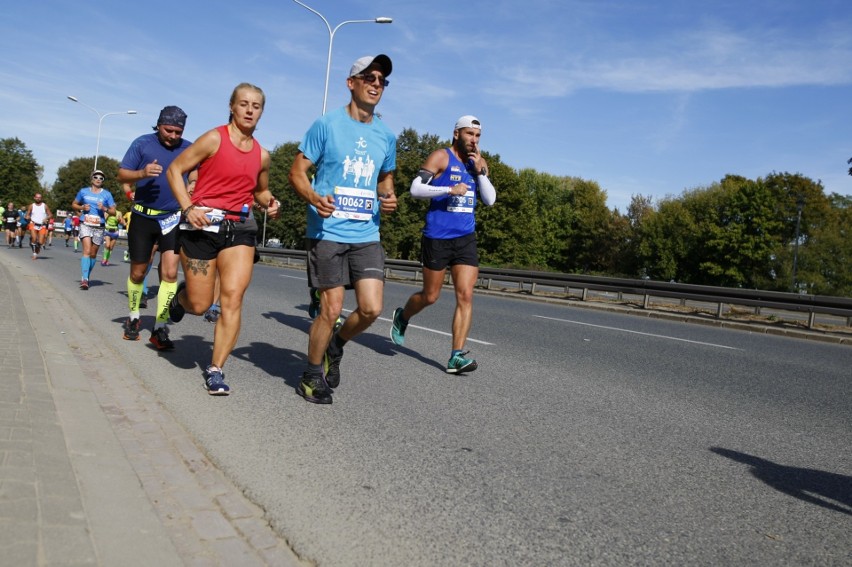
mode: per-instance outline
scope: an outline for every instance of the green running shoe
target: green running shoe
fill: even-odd
[[[332,392],[326,384],[321,374],[312,375],[305,371],[299,384],[296,389],[298,394],[302,396],[308,402],[319,404],[332,404]]]
[[[465,358],[469,351],[455,354],[454,356],[450,358],[447,365],[446,372],[451,374],[471,372],[478,368],[477,362],[472,359]]]
[[[405,333],[409,322],[402,322],[403,307],[399,307],[393,312],[392,325],[390,331],[390,337],[393,343],[399,346],[403,346],[405,339]]]

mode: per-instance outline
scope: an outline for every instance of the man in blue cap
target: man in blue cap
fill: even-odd
[[[175,344],[169,339],[167,325],[169,303],[177,287],[179,256],[175,251],[180,217],[180,207],[171,190],[165,172],[174,159],[191,144],[182,137],[188,115],[178,106],[166,106],[161,110],[154,133],[143,135],[133,141],[119,166],[118,181],[135,185],[128,240],[130,272],[127,282],[129,316],[125,322],[123,338],[127,340],[139,340],[140,326],[140,304],[143,293],[143,284],[149,262],[156,246],[160,253],[159,273],[160,277],[155,324],[149,341],[159,350],[173,349]]]

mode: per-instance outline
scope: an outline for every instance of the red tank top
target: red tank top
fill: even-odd
[[[261,147],[257,140],[253,138],[253,148],[247,152],[241,151],[231,143],[227,124],[216,128],[220,135],[220,144],[216,153],[200,164],[198,179],[192,197],[193,204],[220,209],[237,213],[225,217],[234,220],[238,219],[243,206],[247,204],[250,209],[254,199],[253,194],[258,182],[258,176],[261,169]]]

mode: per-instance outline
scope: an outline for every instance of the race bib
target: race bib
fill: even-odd
[[[474,194],[473,190],[469,190],[463,195],[452,195],[447,206],[447,211],[457,213],[473,213],[474,209]]]
[[[220,229],[221,223],[225,217],[225,212],[218,209],[212,209],[205,213],[211,224],[201,229],[195,227],[189,223],[180,223],[180,230],[203,230],[209,232],[218,233]]]
[[[344,187],[335,187],[334,192],[336,210],[332,214],[333,217],[361,221],[368,221],[372,219],[376,204],[375,193],[373,190]]]
[[[161,230],[162,234],[165,235],[172,231],[176,227],[178,226],[180,219],[180,212],[178,211],[167,217],[158,220]]]
[[[101,217],[98,215],[86,214],[84,218],[84,224],[88,226],[101,227]]]

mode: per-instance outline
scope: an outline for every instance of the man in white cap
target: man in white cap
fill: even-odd
[[[452,349],[446,368],[446,373],[462,373],[476,371],[477,361],[465,357],[469,354],[464,348],[472,320],[473,291],[478,275],[478,254],[475,230],[475,208],[479,200],[490,207],[496,201],[496,191],[488,177],[488,166],[480,151],[481,123],[475,116],[465,115],[458,119],[454,127],[452,147],[434,151],[426,160],[410,185],[412,197],[431,200],[421,241],[421,259],[423,271],[423,289],[411,295],[404,307],[397,308],[394,312],[390,336],[395,345],[403,345],[408,321],[422,310],[436,302],[440,295],[448,265],[451,271],[456,303],[452,326]]]
[[[351,94],[349,103],[318,118],[305,135],[289,174],[289,179],[298,196],[308,203],[307,218],[308,285],[319,290],[321,309],[310,328],[307,367],[296,391],[311,403],[328,404],[332,403],[332,389],[339,385],[343,345],[368,328],[380,315],[383,302],[384,270],[384,251],[380,242],[380,215],[393,213],[397,207],[393,178],[396,162],[396,137],[374,112],[387,86],[393,63],[386,55],[362,57],[353,63],[346,81]],[[335,324],[342,310],[345,289],[349,285],[355,290],[357,307],[336,332]],[[318,167],[313,185],[307,173],[314,164]]]

